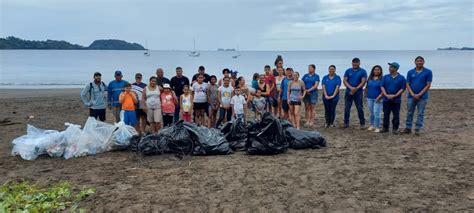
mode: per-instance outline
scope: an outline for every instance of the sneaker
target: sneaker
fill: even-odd
[[[408,129],[406,128],[400,133],[405,134],[411,134],[411,129]]]
[[[370,126],[368,129],[368,131],[373,131],[375,128],[376,127]]]
[[[360,129],[362,130],[366,129],[366,126],[364,125],[360,125]]]
[[[336,126],[333,124],[330,125],[331,128],[335,128]]]
[[[326,124],[326,126],[324,127],[329,128],[330,126],[330,124]]]
[[[401,132],[397,129],[393,129],[392,132],[394,135],[399,135],[400,133]]]
[[[377,133],[381,132],[380,131],[380,129],[379,128],[375,128],[374,132]]]
[[[415,129],[415,135],[420,135],[421,131],[420,129]]]
[[[380,130],[380,133],[388,133],[389,131],[390,130],[384,128]]]

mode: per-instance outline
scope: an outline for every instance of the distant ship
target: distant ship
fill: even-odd
[[[196,51],[195,39],[193,39],[193,41],[194,51],[190,52],[189,55],[191,57],[199,57],[200,56],[200,52]]]
[[[143,56],[150,56],[151,54],[149,52],[147,41],[146,42],[146,50],[143,54],[145,55]]]

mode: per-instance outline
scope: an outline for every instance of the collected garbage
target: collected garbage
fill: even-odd
[[[63,139],[63,133],[55,130],[45,130],[37,128],[31,125],[27,125],[27,134],[23,136],[17,138],[12,141],[13,145],[12,154],[13,156],[17,155],[21,156],[24,160],[34,160],[40,155],[47,154],[47,149],[55,144],[61,143]]]
[[[278,154],[286,152],[289,145],[288,139],[284,130],[283,129],[280,119],[275,118],[267,111],[262,117],[262,121],[251,124],[248,128],[247,153],[254,155],[269,155]]]
[[[290,148],[297,150],[300,149],[306,149],[310,148],[314,149],[318,149],[326,146],[326,141],[324,137],[318,132],[314,131],[309,131],[297,129],[292,127],[285,128],[285,132],[287,136],[289,142]]]
[[[246,146],[248,133],[247,125],[242,118],[239,118],[239,119],[225,123],[221,129],[221,133],[222,132],[229,143],[232,150],[237,151],[244,151],[246,150]]]

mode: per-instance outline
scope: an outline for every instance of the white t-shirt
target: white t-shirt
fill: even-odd
[[[246,104],[247,103],[244,97],[245,96],[240,95],[236,95],[234,96],[233,96],[230,103],[233,105],[233,109],[236,115],[244,114],[244,104]]]
[[[192,84],[191,90],[195,92],[194,93],[193,102],[196,103],[203,103],[207,102],[207,95],[206,91],[207,87],[208,84],[204,82],[201,84],[200,84],[196,82]]]
[[[229,85],[228,87],[220,86],[217,90],[221,92],[221,107],[225,106],[229,106],[230,105],[231,97],[232,99],[233,88]]]

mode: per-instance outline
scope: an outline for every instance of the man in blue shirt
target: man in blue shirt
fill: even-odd
[[[108,96],[107,94],[108,101],[108,105],[109,109],[112,109],[114,117],[115,117],[115,122],[120,122],[120,115],[121,105],[119,101],[119,96],[122,91],[124,87],[128,82],[122,79],[123,76],[121,71],[116,71],[114,77],[115,75],[115,80],[111,81],[108,85]]]
[[[306,94],[303,100],[303,101],[305,105],[305,117],[306,121],[305,126],[312,126],[314,125],[315,115],[315,106],[317,102],[318,96],[318,87],[320,80],[320,79],[319,75],[315,73],[315,66],[314,64],[310,64],[309,66],[308,64],[308,73],[303,76],[302,80],[305,84]]]
[[[406,127],[403,133],[406,134],[410,134],[411,132],[414,114],[416,108],[418,108],[418,113],[415,130],[415,134],[419,134],[419,133],[423,126],[425,108],[427,103],[430,88],[433,76],[431,70],[424,67],[425,61],[423,57],[419,56],[415,58],[415,63],[416,67],[407,73],[407,82],[406,86],[408,91],[408,96],[407,103],[408,107],[407,112]]]
[[[388,132],[390,120],[390,114],[393,113],[392,126],[393,130],[393,134],[398,134],[399,122],[399,118],[401,102],[401,96],[404,91],[406,87],[406,81],[404,77],[398,73],[399,65],[397,62],[389,63],[389,74],[383,76],[381,84],[381,90],[384,97],[383,100],[383,110],[384,114],[383,123],[383,129],[379,132],[384,133]]]
[[[281,92],[278,98],[279,99],[281,99],[282,105],[283,114],[283,118],[287,120],[289,119],[289,106],[287,102],[288,98],[287,95],[288,87],[289,83],[293,80],[292,74],[293,76],[293,69],[288,67],[287,69],[286,67],[285,75],[286,75],[283,79],[280,86]]]
[[[352,68],[347,69],[344,75],[343,82],[346,87],[345,98],[344,121],[344,128],[349,127],[350,111],[352,106],[352,102],[354,102],[356,106],[358,114],[361,129],[365,129],[365,121],[363,107],[363,87],[365,84],[367,77],[367,71],[360,67],[360,59],[355,57],[352,61]]]

